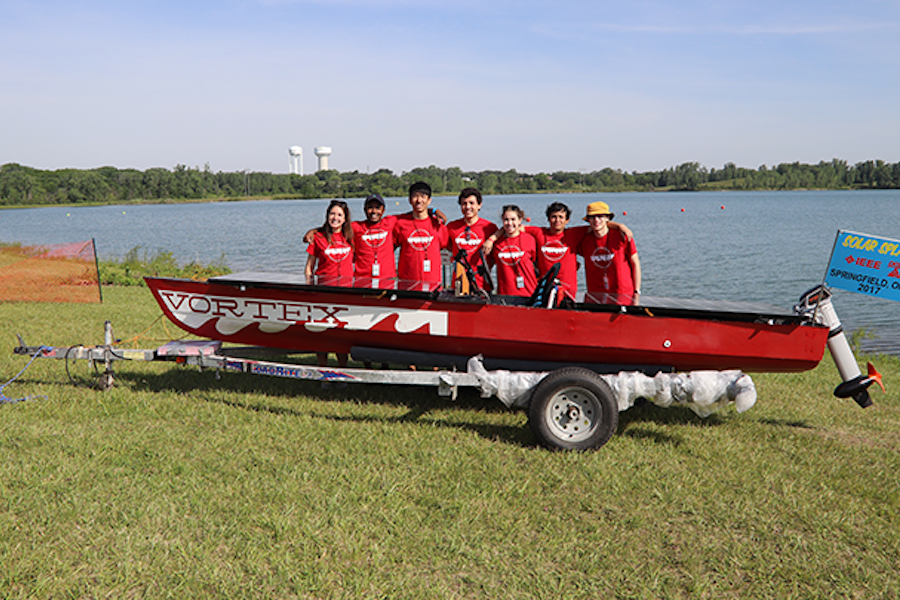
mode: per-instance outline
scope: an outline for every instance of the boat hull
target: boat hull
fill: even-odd
[[[658,311],[648,307],[579,307],[572,309],[553,309],[459,300],[448,294],[406,293],[394,290],[322,287],[299,284],[244,281],[239,277],[202,282],[160,278],[145,279],[165,315],[182,329],[197,336],[234,343],[299,351],[348,353],[354,347],[467,356],[481,354],[488,358],[580,364],[645,365],[682,370],[802,371],[815,367],[822,359],[829,329],[798,320],[742,315],[731,318],[716,311]]]

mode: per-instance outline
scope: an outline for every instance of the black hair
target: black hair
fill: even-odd
[[[549,221],[551,214],[559,212],[565,212],[566,218],[567,220],[571,218],[571,211],[567,205],[563,203],[559,202],[554,202],[548,206],[546,210],[546,215]]]
[[[461,204],[464,199],[470,196],[475,196],[477,200],[478,206],[482,205],[483,200],[481,192],[477,189],[472,187],[468,187],[461,190],[457,201]]]
[[[432,189],[430,185],[424,182],[420,181],[412,184],[409,188],[409,198],[412,198],[413,195],[420,192],[425,193],[428,197],[432,197]]]

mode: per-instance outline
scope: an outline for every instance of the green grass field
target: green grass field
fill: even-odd
[[[552,453],[536,447],[524,414],[468,391],[455,403],[431,390],[378,387],[323,390],[313,383],[196,371],[169,364],[119,363],[115,389],[105,393],[69,383],[63,361],[39,360],[3,392],[9,398],[44,395],[0,408],[0,598],[622,598],[900,598],[900,360],[876,356],[889,392],[872,391],[876,405],[866,410],[830,394],[840,378],[829,358],[808,374],[754,374],[760,400],[752,410],[739,415],[732,408],[702,421],[687,409],[636,408],[622,413],[618,433],[597,453]],[[102,343],[103,320],[112,320],[119,338],[132,338],[154,323],[159,311],[146,288],[105,288],[103,305],[0,303],[0,384],[15,376],[28,360],[11,354],[17,332],[30,344],[66,345]],[[134,347],[156,347],[167,335],[159,320]],[[71,370],[80,382],[87,380],[88,365],[78,362]]]

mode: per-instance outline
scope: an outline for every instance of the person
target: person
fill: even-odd
[[[538,245],[538,258],[537,262],[540,276],[544,276],[554,264],[560,263],[560,270],[556,277],[560,282],[560,298],[568,297],[574,301],[578,287],[578,274],[577,247],[582,238],[588,233],[590,228],[586,225],[568,228],[571,216],[571,210],[566,204],[556,201],[547,206],[545,213],[548,220],[548,227],[527,226],[523,229],[534,237]],[[628,240],[633,236],[631,230],[623,224],[610,221],[607,226],[616,229],[620,229]],[[502,236],[502,230],[499,234],[488,238],[485,244],[485,250],[491,248],[497,237]]]
[[[385,280],[393,279],[396,275],[393,232],[397,216],[385,216],[385,204],[381,195],[376,193],[366,197],[364,204],[365,220],[353,221],[352,226],[355,241],[354,270],[357,286],[377,288]]]
[[[614,216],[606,202],[598,201],[588,205],[584,219],[589,225],[590,233],[582,237],[577,247],[577,253],[585,259],[585,271],[587,290],[585,301],[598,303],[637,304],[640,296],[642,275],[640,263],[634,239],[629,239],[619,230],[609,228],[609,222]]]
[[[490,221],[479,216],[479,212],[483,202],[482,194],[476,188],[468,187],[462,190],[458,197],[462,218],[450,222],[447,226],[450,248],[453,257],[457,257],[461,250],[465,252],[465,256],[475,275],[475,282],[480,288],[485,289],[485,282],[483,274],[479,272],[479,267],[486,271],[487,266],[482,261],[484,254],[480,251],[485,240],[499,229]]]
[[[346,202],[338,200],[332,200],[327,209],[325,223],[316,230],[312,241],[307,248],[308,257],[305,272],[308,281],[315,275],[316,283],[324,285],[352,285],[353,269],[353,250],[354,238],[349,208]],[[327,366],[327,353],[321,352],[317,354],[319,366]],[[348,354],[337,354],[340,367],[347,367]]]
[[[504,236],[494,244],[490,257],[491,262],[496,265],[497,287],[498,294],[528,297],[532,295],[537,285],[536,266],[536,241],[532,235],[522,230],[521,225],[525,218],[524,210],[515,205],[507,205],[503,207],[502,218]]]
[[[394,245],[399,248],[397,275],[403,287],[425,291],[431,291],[439,288],[442,282],[441,263],[441,249],[448,245],[448,234],[447,227],[438,216],[432,216],[429,212],[432,196],[431,186],[424,182],[416,182],[409,187],[409,201],[412,211],[397,217],[393,231]]]

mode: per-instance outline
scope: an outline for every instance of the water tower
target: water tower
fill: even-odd
[[[315,147],[314,152],[318,159],[318,171],[329,170],[328,162],[328,158],[332,153],[332,148],[325,146]]]
[[[294,173],[303,176],[303,160],[302,158],[303,154],[302,147],[295,145],[289,148],[289,153],[290,157],[289,162],[289,174]]]

